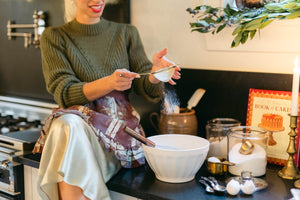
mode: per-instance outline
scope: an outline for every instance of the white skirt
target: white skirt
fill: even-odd
[[[38,191],[43,200],[59,200],[58,187],[58,183],[63,181],[71,185],[79,186],[82,189],[85,196],[92,200],[110,200],[109,193],[105,183],[121,168],[120,163],[115,157],[113,152],[108,152],[104,150],[101,142],[99,143],[97,138],[92,130],[84,120],[75,114],[65,114],[55,119],[54,119],[47,135],[47,139],[43,151],[40,163],[38,179]]]

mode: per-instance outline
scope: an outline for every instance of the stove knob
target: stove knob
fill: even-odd
[[[8,165],[9,163],[8,162],[10,161],[4,160],[6,161],[1,161],[0,166],[1,169],[8,169]]]
[[[1,134],[4,134],[10,132],[10,129],[8,127],[5,127],[1,128],[1,132],[0,130]]]

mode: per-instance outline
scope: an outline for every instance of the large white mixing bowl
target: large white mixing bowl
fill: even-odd
[[[187,182],[193,180],[196,174],[204,162],[208,152],[209,148],[209,142],[205,139],[197,136],[180,134],[162,134],[164,135],[159,135],[147,137],[156,144],[156,147],[147,146],[143,144],[142,146],[146,160],[153,171],[154,171],[156,178],[164,182],[177,183]]]

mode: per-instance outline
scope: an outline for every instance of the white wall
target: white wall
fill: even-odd
[[[255,38],[236,48],[229,48],[234,37],[231,35],[233,28],[224,30],[217,35],[206,34],[202,34],[195,32],[192,33],[188,24],[194,20],[191,15],[186,12],[186,8],[198,6],[203,1],[195,0],[131,0],[131,21],[138,29],[142,38],[146,52],[151,60],[154,53],[165,47],[169,48],[167,57],[180,64],[184,68],[223,70],[265,72],[291,74],[293,70],[296,56],[300,56],[300,19],[291,20],[277,21],[264,29],[260,33],[260,38],[258,33]],[[209,0],[215,5],[221,5],[224,3],[220,0]]]

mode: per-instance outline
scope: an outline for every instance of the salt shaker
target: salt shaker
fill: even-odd
[[[206,138],[210,143],[210,148],[208,153],[208,157],[217,157],[221,159],[227,159],[227,135],[231,127],[240,126],[241,123],[238,120],[230,118],[215,118],[207,122],[206,129]]]
[[[231,174],[236,175],[240,175],[242,171],[247,171],[251,172],[254,177],[261,176],[266,173],[267,155],[267,151],[268,137],[267,132],[257,127],[243,126],[237,126],[239,127],[234,127],[230,129],[228,136],[228,161],[232,162],[236,164],[235,166],[229,166],[228,170]],[[251,151],[247,151],[246,147],[247,148],[251,149]]]

